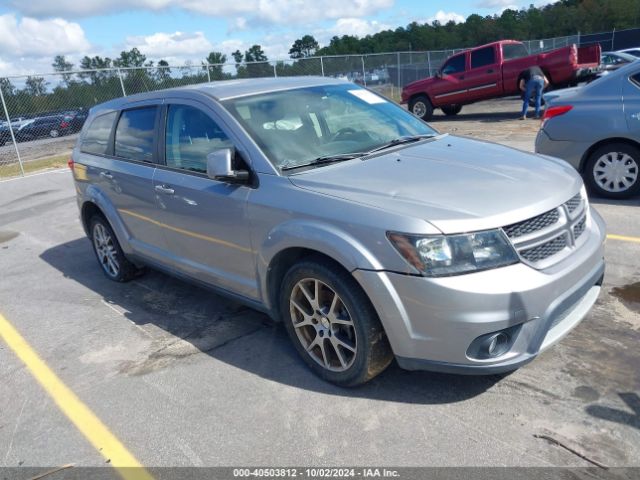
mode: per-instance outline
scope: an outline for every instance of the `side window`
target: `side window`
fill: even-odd
[[[463,54],[451,58],[443,65],[442,72],[445,75],[449,75],[457,73],[464,72],[465,70],[465,55]]]
[[[489,65],[495,64],[495,51],[493,47],[487,47],[471,52],[471,68],[477,68]]]
[[[168,111],[166,129],[166,166],[192,171],[206,173],[207,155],[211,152],[222,148],[233,147],[232,143],[226,135],[212,119],[203,112],[190,106],[170,105]]]
[[[513,44],[502,44],[503,60],[510,60],[525,57],[529,55],[529,53],[524,45],[519,43]]]
[[[115,147],[114,154],[119,157],[132,160],[152,162],[153,158],[153,140],[157,108],[154,106],[123,111],[118,122],[115,135]]]
[[[97,116],[89,126],[81,144],[80,150],[86,153],[105,155],[108,151],[108,144],[111,132],[117,113],[118,112],[112,112],[103,115]]]
[[[638,72],[630,77],[630,79],[636,86],[640,88],[640,72]]]

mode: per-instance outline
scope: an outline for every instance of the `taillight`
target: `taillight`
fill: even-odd
[[[566,113],[571,110],[572,110],[573,106],[567,105],[563,105],[559,106],[553,106],[546,108],[542,120],[543,123],[552,118]]]
[[[71,156],[68,160],[67,164],[70,169],[73,170],[74,166],[74,162],[72,157]]]
[[[63,121],[62,123],[61,121],[60,128],[67,128],[69,125],[69,123],[65,121]]]

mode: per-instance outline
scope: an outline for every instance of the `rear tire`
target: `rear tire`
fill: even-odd
[[[315,373],[326,381],[342,386],[355,386],[365,383],[383,371],[392,361],[393,355],[385,333],[375,310],[364,292],[350,274],[337,265],[320,258],[311,258],[292,266],[285,276],[281,287],[280,298],[280,309],[287,332],[300,356]]]
[[[55,138],[59,136],[60,134],[58,130],[56,129],[52,129],[49,134],[51,138]]]
[[[94,252],[105,276],[111,280],[118,282],[126,282],[134,278],[139,275],[140,271],[137,267],[126,258],[110,225],[102,215],[95,215],[91,218],[90,225],[90,237]]]
[[[431,119],[433,115],[434,108],[429,99],[426,95],[419,95],[410,99],[408,107],[409,107],[409,111],[423,120],[427,121]]]
[[[458,114],[462,109],[462,105],[452,104],[454,105],[449,105],[441,107],[442,110],[445,115],[450,116],[454,116]]]
[[[640,193],[640,149],[624,143],[615,142],[601,146],[591,154],[587,162],[583,173],[585,180],[591,191],[600,196],[616,199],[625,199]]]

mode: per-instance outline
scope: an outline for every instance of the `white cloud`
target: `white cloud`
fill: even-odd
[[[437,20],[440,24],[444,25],[451,21],[458,23],[462,23],[465,21],[465,17],[461,15],[454,12],[446,12],[440,9],[435,15],[426,20],[430,24]]]
[[[320,20],[367,16],[389,8],[394,5],[394,0],[245,0],[238,1],[196,0],[60,0],[53,2],[49,0],[10,0],[11,5],[23,14],[44,17],[55,15],[70,17],[90,16],[132,10],[149,10],[156,11],[174,8],[211,16],[226,17],[232,21],[237,17],[244,18],[245,25],[252,20],[261,23],[284,24],[292,22],[307,22],[311,19]]]
[[[391,27],[387,25],[374,20],[372,21],[365,20],[358,18],[339,18],[333,27],[318,32],[319,39],[329,38],[333,36],[351,35],[361,37],[374,34],[383,30],[389,29]]]
[[[135,36],[127,37],[125,49],[137,48],[145,55],[152,58],[180,57],[186,54],[190,57],[206,55],[214,49],[213,45],[205,36],[202,32],[186,33],[180,31],[173,33],[164,33],[160,32],[147,36]]]
[[[476,6],[483,8],[490,9],[496,9],[498,10],[507,8],[512,6],[513,0],[483,0],[476,3]]]
[[[19,21],[14,14],[0,15],[0,54],[3,58],[30,57],[40,57],[85,52],[89,49],[90,45],[80,25],[58,18],[47,20],[39,20],[23,16]]]

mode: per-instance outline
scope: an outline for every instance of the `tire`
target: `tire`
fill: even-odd
[[[58,130],[56,129],[54,129],[50,131],[49,134],[50,137],[55,138],[59,136],[60,134]]]
[[[449,105],[441,107],[441,109],[445,115],[450,116],[454,116],[458,114],[462,109],[462,105],[452,104],[454,105]]]
[[[325,380],[340,386],[355,386],[365,383],[383,371],[392,361],[393,355],[383,328],[373,306],[364,292],[352,277],[338,265],[318,259],[310,258],[295,265],[287,272],[281,285],[280,300],[280,311],[288,334],[298,352],[308,366],[319,376]]]
[[[592,192],[600,196],[616,199],[628,198],[640,192],[640,149],[624,143],[615,142],[601,146],[590,155],[583,173],[586,182]]]
[[[429,99],[426,95],[419,95],[410,99],[408,107],[409,107],[409,111],[423,120],[427,121],[431,119],[433,115],[434,108]]]
[[[110,225],[102,215],[95,215],[91,218],[90,225],[90,239],[97,259],[105,276],[111,280],[118,282],[126,282],[134,278],[139,275],[140,271],[135,265],[127,260]]]

